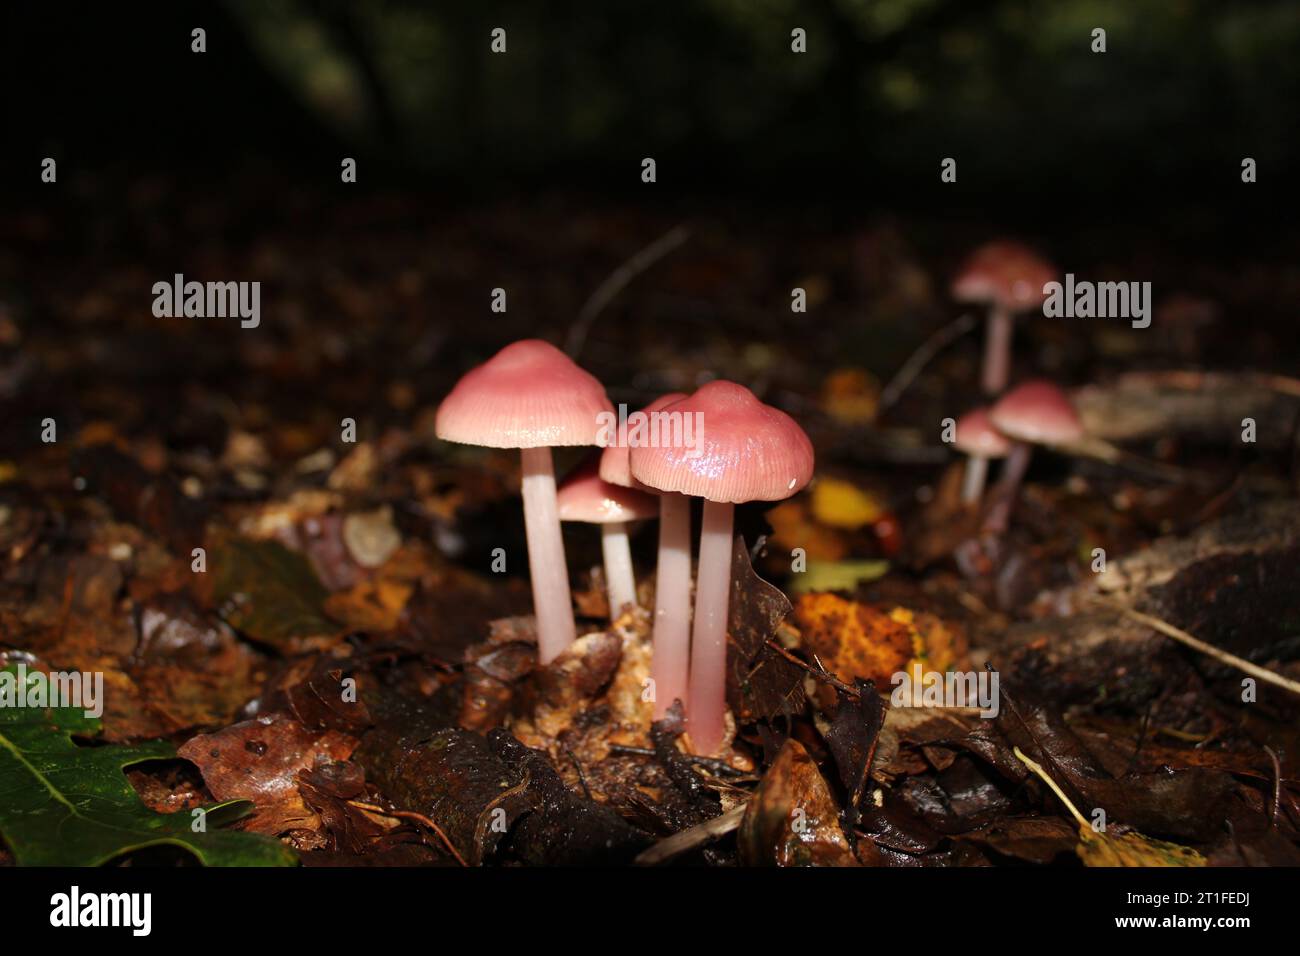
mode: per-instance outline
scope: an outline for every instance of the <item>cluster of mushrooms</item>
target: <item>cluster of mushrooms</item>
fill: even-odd
[[[787,414],[758,400],[747,388],[728,381],[711,381],[692,394],[668,393],[641,410],[644,422],[652,414],[698,416],[703,428],[690,445],[645,440],[630,428],[624,445],[604,441],[614,410],[601,383],[555,347],[539,339],[514,342],[463,376],[437,409],[436,436],[446,441],[521,451],[522,494],[540,662],[547,665],[567,649],[577,636],[560,522],[599,524],[611,618],[615,619],[638,602],[627,525],[658,516],[659,532],[651,670],[655,719],[661,718],[677,700],[683,703],[690,745],[700,754],[716,754],[726,740],[726,647],[735,504],[786,499],[806,486],[813,474],[814,451],[805,431]],[[954,445],[968,456],[962,499],[973,507],[982,501],[989,459],[1007,458],[997,495],[985,513],[983,530],[995,534],[1005,531],[1011,507],[1035,445],[1065,447],[1080,440],[1084,429],[1067,395],[1049,381],[1030,381],[1006,393],[1015,315],[1040,305],[1056,270],[1027,247],[1009,241],[983,245],[964,266],[952,287],[955,300],[989,306],[981,387],[996,403],[969,411],[956,422]],[[551,449],[564,446],[604,446],[557,488]],[[691,496],[704,499],[692,608]]]
[[[999,485],[984,515],[982,531],[995,536],[1006,530],[1018,488],[1028,467],[1033,446],[1068,448],[1084,439],[1083,425],[1069,397],[1056,384],[1043,380],[1028,381],[1007,392],[1015,315],[1041,306],[1046,296],[1044,286],[1056,278],[1057,269],[1031,249],[1013,241],[996,241],[981,246],[964,264],[954,281],[951,293],[957,301],[987,306],[989,311],[980,387],[987,396],[999,398],[991,405],[973,408],[956,421],[954,446],[968,456],[962,489],[962,501],[973,508],[981,504],[990,459],[1006,459]]]
[[[647,440],[629,427],[625,445],[607,445],[557,489],[551,448],[603,445],[614,410],[601,383],[555,347],[539,339],[514,342],[462,377],[437,410],[436,435],[446,441],[521,451],[523,508],[541,664],[553,662],[577,637],[560,521],[600,524],[611,617],[616,618],[637,600],[627,532],[628,522],[660,517],[651,668],[656,719],[679,700],[683,702],[690,744],[698,754],[718,753],[726,738],[726,639],[731,580],[734,505],[747,502],[784,500],[806,486],[813,474],[814,451],[805,431],[787,414],[758,400],[747,388],[728,381],[711,381],[691,395],[665,394],[642,412],[687,416],[703,425],[689,445]],[[691,604],[691,496],[704,499],[693,608]]]

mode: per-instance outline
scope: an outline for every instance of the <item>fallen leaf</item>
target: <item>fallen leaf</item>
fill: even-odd
[[[223,617],[231,626],[251,639],[283,651],[297,653],[329,646],[341,638],[345,629],[325,616],[324,605],[328,595],[305,558],[277,542],[232,538],[214,545],[210,558],[214,584],[213,596]]]
[[[796,714],[804,708],[803,672],[794,664],[775,652],[767,643],[791,609],[790,601],[780,590],[762,579],[754,572],[743,538],[737,536],[734,542],[731,579],[732,585],[728,622],[727,675],[727,701],[737,722]]]
[[[835,528],[853,531],[880,520],[887,510],[874,494],[848,481],[831,477],[818,477],[812,486],[811,499],[811,512],[814,519],[820,524]]]
[[[1075,851],[1087,867],[1200,867],[1206,865],[1205,858],[1194,849],[1170,842],[1149,838],[1134,830],[1123,828],[1113,824],[1108,829],[1097,831],[1083,816],[1041,765],[1026,757],[1017,746],[1013,752],[1029,769],[1043,780],[1062,802],[1079,825],[1079,843]]]
[[[858,862],[839,824],[839,810],[814,762],[802,745],[788,739],[749,800],[737,838],[742,860],[746,865],[808,866],[857,866]]]
[[[189,740],[177,752],[198,766],[210,791],[220,800],[250,800],[257,809],[244,826],[251,831],[275,835],[294,829],[317,830],[321,819],[305,805],[298,788],[298,773],[315,768],[318,762],[347,760],[356,745],[356,739],[335,731],[313,733],[287,714],[266,714]]]
[[[183,847],[205,865],[293,865],[297,857],[279,842],[257,835],[217,829],[243,815],[248,805],[240,801],[226,801],[204,808],[205,832],[195,832],[191,813],[156,814],[143,804],[122,770],[145,761],[170,759],[176,755],[171,745],[161,740],[133,746],[78,746],[72,736],[95,736],[100,722],[76,708],[4,707],[0,709],[0,793],[0,831],[19,865],[45,866],[94,866],[143,848],[167,844]],[[16,680],[16,669],[5,669]]]

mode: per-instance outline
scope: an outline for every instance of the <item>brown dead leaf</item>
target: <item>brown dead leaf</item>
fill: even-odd
[[[839,824],[839,811],[825,782],[812,759],[802,745],[791,739],[786,742],[749,801],[737,837],[742,861],[748,865],[805,866],[857,866],[858,862]]]
[[[321,824],[320,816],[306,806],[299,790],[298,773],[313,769],[318,762],[347,760],[356,746],[356,739],[333,730],[314,734],[293,718],[278,712],[236,724],[213,733],[193,737],[178,750],[178,754],[198,765],[209,789],[218,800],[245,799],[254,802],[257,811],[244,823],[248,830],[275,835],[293,829],[317,830]]]

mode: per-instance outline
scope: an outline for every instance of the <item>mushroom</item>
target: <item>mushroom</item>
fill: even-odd
[[[593,523],[601,526],[602,549],[611,620],[617,619],[626,605],[636,605],[635,581],[627,528],[628,522],[654,517],[658,511],[658,504],[653,496],[633,488],[624,487],[602,480],[598,472],[600,460],[599,455],[594,457],[563,482],[557,494],[559,521]]]
[[[539,660],[545,665],[562,652],[575,638],[574,618],[557,506],[551,447],[597,445],[601,416],[613,416],[613,409],[600,382],[547,342],[533,339],[515,342],[463,376],[438,408],[435,424],[436,436],[447,441],[497,448],[521,449],[523,507],[539,647]]]
[[[686,700],[690,652],[691,586],[690,504],[688,498],[678,493],[651,489],[659,492],[659,537],[656,577],[651,674],[654,690],[653,719],[661,719],[675,700]],[[600,477],[607,482],[627,487],[650,488],[632,478],[629,460],[630,444],[634,434],[629,428],[629,444],[607,447],[601,455]],[[657,399],[641,410],[649,426],[655,421],[649,416],[687,397],[684,393],[670,393]]]
[[[686,714],[691,741],[697,753],[717,753],[725,738],[726,643],[733,543],[734,505],[742,502],[785,500],[811,480],[814,458],[812,444],[800,426],[784,412],[760,402],[747,388],[727,381],[713,381],[665,410],[695,416],[700,425],[696,447],[632,447],[629,454],[632,477],[654,488],[704,498]]]
[[[980,501],[984,489],[989,458],[1005,458],[1011,448],[1011,442],[991,423],[988,407],[979,407],[968,412],[956,421],[954,446],[968,456],[962,488],[962,500],[966,505]]]
[[[1081,421],[1069,397],[1057,386],[1045,380],[1036,380],[1021,385],[1009,392],[990,409],[989,417],[994,427],[1013,441],[994,502],[984,522],[984,530],[998,535],[1006,530],[1015,496],[1029,464],[1033,445],[1066,446],[1079,442],[1084,434]]]
[[[1009,374],[1014,315],[1039,306],[1045,299],[1044,285],[1054,280],[1057,269],[1030,248],[1018,242],[1004,240],[987,243],[976,250],[960,269],[952,287],[953,298],[959,302],[989,305],[989,309],[980,385],[985,394],[996,395],[1006,387]]]

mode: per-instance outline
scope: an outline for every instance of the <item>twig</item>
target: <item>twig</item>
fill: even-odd
[[[949,323],[930,336],[904,363],[882,391],[880,397],[878,407],[882,411],[894,404],[936,354],[941,351],[954,341],[974,329],[978,321],[976,316],[968,313]]]
[[[732,766],[723,760],[715,758],[689,754],[684,754],[685,760],[705,767],[714,772],[736,776],[747,776],[748,772]],[[609,748],[611,753],[615,753],[638,756],[657,757],[656,753],[653,749],[619,744],[611,744]]]
[[[679,224],[636,254],[620,266],[601,283],[583,305],[566,338],[565,351],[571,358],[576,359],[584,346],[590,328],[599,314],[632,280],[689,238],[691,231],[685,224]]]
[[[1087,437],[1075,442],[1054,447],[1055,451],[1062,454],[1092,459],[1115,467],[1126,468],[1138,474],[1155,480],[1191,486],[1201,490],[1210,490],[1219,482],[1214,476],[1200,474],[1179,466],[1157,461],[1137,455],[1103,439]]]
[[[767,639],[766,644],[787,660],[804,670],[816,678],[855,698],[860,698],[860,691],[856,688],[839,680],[824,669],[816,668],[794,655],[773,639]]]
[[[576,769],[577,775],[585,795],[588,800],[592,799],[591,792],[586,781],[582,766],[577,757],[569,747],[565,746],[564,751]]]
[[[418,822],[434,831],[448,850],[462,867],[468,867],[467,863],[441,828],[432,820],[426,816],[413,811],[394,810],[386,809],[380,806],[355,800],[347,800],[348,804],[359,809],[394,818],[409,819]]]
[[[1270,828],[1276,828],[1281,795],[1281,784],[1282,774],[1279,760],[1276,754],[1268,745],[1263,748],[1270,758],[1274,769],[1273,807],[1270,817]]]
[[[1111,601],[1102,600],[1103,604],[1108,604],[1127,616],[1167,636],[1228,665],[1266,682],[1300,695],[1300,683],[1276,673],[1207,643],[1161,619]]]
[[[657,865],[735,830],[740,826],[746,807],[742,804],[719,816],[666,838],[656,843],[637,856],[634,860],[635,864],[648,866]]]
[[[1013,754],[1036,775],[1043,780],[1062,802],[1081,827],[1088,827],[1089,823],[1065,794],[1056,782],[1047,773],[1042,766],[1025,755],[1018,746],[1013,746]]]

